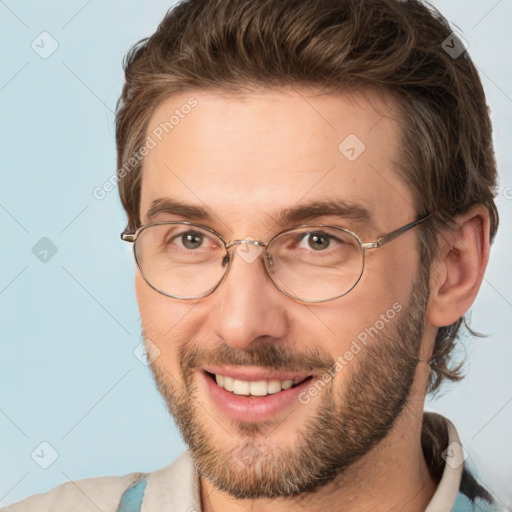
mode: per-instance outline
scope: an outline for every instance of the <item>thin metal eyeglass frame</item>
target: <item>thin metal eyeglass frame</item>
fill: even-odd
[[[381,236],[374,242],[363,242],[357,234],[346,228],[324,224],[314,225],[301,225],[281,231],[272,237],[267,243],[255,240],[234,240],[226,242],[222,235],[214,230],[203,225],[184,221],[170,221],[153,223],[140,226],[134,233],[128,233],[124,231],[120,235],[122,240],[133,244],[134,259],[141,275],[149,286],[159,293],[172,298],[183,300],[191,300],[203,298],[213,293],[221,284],[229,272],[233,258],[229,257],[225,272],[215,286],[203,294],[191,297],[181,297],[167,293],[153,285],[146,277],[139,263],[135,248],[135,243],[140,233],[151,226],[166,225],[187,225],[205,230],[213,234],[223,242],[226,252],[226,256],[229,256],[229,249],[234,246],[244,244],[250,244],[262,247],[264,249],[259,257],[262,262],[265,272],[277,288],[285,295],[300,302],[311,303],[327,302],[341,297],[349,293],[359,282],[364,272],[366,250],[377,249],[392,241],[404,233],[424,222],[435,213],[431,213],[417,220],[398,228],[387,234]],[[290,294],[281,288],[272,277],[267,266],[268,257],[267,248],[275,239],[284,234],[303,228],[332,228],[340,230],[352,236],[359,244],[361,251],[362,259],[361,272],[353,285],[340,295],[328,299],[314,300],[305,300]]]

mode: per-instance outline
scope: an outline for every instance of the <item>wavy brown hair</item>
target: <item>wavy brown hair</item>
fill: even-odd
[[[311,86],[323,91],[380,90],[391,96],[397,108],[401,131],[400,153],[397,157],[397,172],[413,192],[417,217],[433,211],[436,215],[419,229],[420,255],[423,270],[428,272],[438,252],[440,230],[451,227],[454,216],[477,204],[485,205],[490,215],[490,236],[493,241],[498,225],[498,214],[494,201],[497,177],[488,109],[480,78],[466,50],[455,59],[444,49],[457,43],[445,18],[429,4],[415,0],[185,0],[169,11],[154,34],[131,47],[124,62],[126,81],[118,103],[116,133],[120,198],[128,216],[127,230],[132,230],[140,225],[139,213],[142,158],[126,172],[126,163],[142,147],[147,136],[149,118],[163,100],[176,93],[197,90],[215,90],[234,93],[247,92],[263,87],[269,88]],[[452,364],[451,355],[465,320],[463,316],[456,323],[438,329],[431,361],[430,392],[435,392],[443,380],[459,380],[461,365]]]

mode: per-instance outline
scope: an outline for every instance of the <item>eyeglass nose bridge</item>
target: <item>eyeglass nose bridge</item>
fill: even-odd
[[[248,239],[241,240],[233,240],[229,242],[225,242],[226,251],[235,246],[247,246],[252,245],[258,247],[262,249],[260,256],[263,255],[263,259],[262,261],[263,265],[268,272],[274,265],[274,261],[272,256],[267,252],[268,243],[263,242],[258,240]],[[228,259],[231,261],[231,258]]]
[[[245,239],[241,240],[235,240],[225,243],[226,249],[228,249],[236,245],[245,245],[250,244],[258,246],[264,248],[268,245],[267,244],[261,241],[249,239]]]

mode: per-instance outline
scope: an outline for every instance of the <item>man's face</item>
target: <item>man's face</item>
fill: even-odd
[[[220,488],[239,498],[289,496],[320,486],[367,453],[391,430],[410,392],[414,380],[423,326],[427,286],[420,278],[416,233],[411,231],[376,251],[367,251],[364,274],[355,288],[343,297],[324,303],[303,303],[287,296],[275,287],[258,259],[246,258],[233,247],[230,272],[213,294],[198,300],[179,300],[157,293],[137,274],[136,289],[145,337],[161,351],[150,364],[158,386],[204,476]],[[198,91],[173,96],[158,107],[149,124],[148,133],[157,143],[144,160],[140,212],[142,224],[160,221],[192,221],[218,231],[226,240],[254,239],[266,242],[281,230],[303,224],[343,226],[355,232],[366,243],[415,219],[412,194],[396,175],[396,158],[400,151],[398,126],[388,113],[391,106],[376,96],[316,95],[310,89],[254,92],[243,97]],[[369,223],[353,216],[317,215],[283,227],[275,220],[287,209],[327,200],[340,200],[367,208],[375,222]],[[207,210],[211,218],[200,220],[164,210],[148,220],[147,212],[157,199],[168,199]],[[304,381],[280,391],[250,381]],[[215,373],[234,378],[235,393],[221,388],[211,376]],[[182,114],[169,132],[153,131],[171,118],[177,108]],[[248,389],[268,391],[265,396],[238,395]],[[198,103],[193,109],[181,109],[192,95]]]

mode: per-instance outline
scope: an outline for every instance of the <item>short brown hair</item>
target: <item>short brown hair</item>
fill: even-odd
[[[262,87],[311,86],[332,91],[379,89],[391,95],[398,109],[402,130],[401,152],[397,172],[413,191],[417,216],[436,211],[436,215],[419,230],[420,256],[423,270],[428,271],[438,251],[438,233],[458,214],[477,204],[485,205],[490,215],[490,236],[493,241],[498,225],[498,213],[494,202],[497,175],[492,143],[491,125],[482,84],[467,51],[455,55],[446,50],[458,44],[447,21],[431,6],[418,0],[185,0],[169,11],[154,34],[131,48],[124,62],[126,81],[118,104],[116,133],[120,198],[128,216],[128,231],[140,226],[139,212],[142,159],[137,159],[128,173],[126,163],[145,142],[150,117],[163,100],[174,94],[195,89],[240,92]],[[443,379],[460,380],[460,365],[453,368],[450,359],[461,326],[466,322],[463,316],[455,324],[438,329],[431,363],[429,391],[436,391]]]

